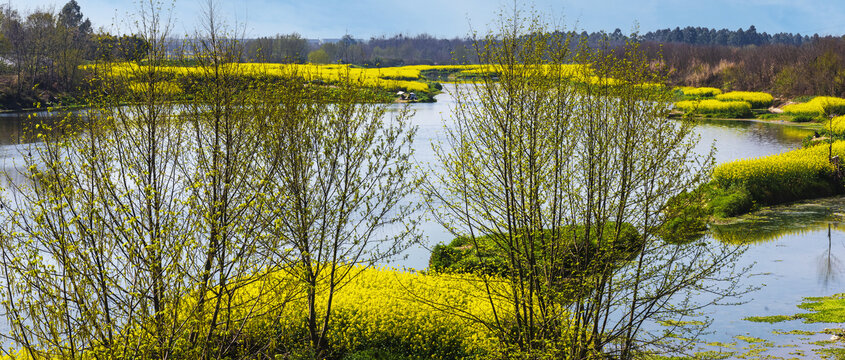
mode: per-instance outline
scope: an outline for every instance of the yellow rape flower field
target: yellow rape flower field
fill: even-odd
[[[491,65],[417,65],[397,67],[371,68],[364,68],[341,64],[329,65],[258,63],[234,64],[233,73],[251,77],[299,77],[311,82],[331,85],[347,79],[353,83],[365,87],[389,91],[425,92],[434,92],[423,73],[427,71],[440,71],[454,73],[456,81],[471,80],[477,77],[499,73],[501,69]],[[557,65],[553,68],[549,65],[539,65],[539,69],[535,66],[525,66],[525,74],[557,75],[580,82],[596,83],[598,79],[591,74],[590,70],[580,65]],[[178,85],[180,78],[186,78],[200,75],[204,70],[197,66],[161,66],[155,70],[167,81],[167,93],[180,94],[184,92]],[[98,69],[96,65],[88,65],[83,67],[93,72],[105,72],[105,76],[126,78],[131,80],[143,72],[142,66],[136,63],[124,62],[109,65]],[[135,83],[129,86],[136,91],[140,91],[141,87]]]
[[[825,143],[813,146],[764,157],[738,160],[719,165],[713,170],[713,179],[723,190],[734,186],[746,187],[756,201],[774,203],[828,195],[833,191],[835,170],[828,158],[831,148]],[[845,141],[836,141],[832,147],[832,156],[845,157]]]
[[[385,268],[360,268],[352,269],[353,279],[336,291],[332,305],[332,323],[328,335],[328,346],[334,354],[349,354],[370,349],[384,349],[421,359],[498,358],[503,350],[493,334],[476,320],[493,321],[493,314],[481,278],[471,274],[428,274]],[[282,271],[259,277],[261,281],[247,280],[249,284],[240,288],[234,298],[232,318],[243,318],[248,314],[255,314],[253,321],[245,322],[244,334],[269,337],[263,340],[284,348],[296,347],[307,336],[306,319],[308,310],[301,289],[297,290],[293,277]],[[21,360],[31,358],[23,350],[0,358]],[[493,289],[508,290],[508,283],[493,278],[490,283]],[[195,304],[195,300],[185,299],[181,313],[188,315]],[[317,303],[324,304],[328,295],[326,289],[320,289]],[[495,299],[500,307],[505,306]]]
[[[707,98],[722,94],[722,92],[720,89],[711,87],[685,87],[676,88],[679,90],[686,96]]]
[[[772,105],[773,100],[773,96],[770,94],[762,92],[736,91],[716,95],[715,98],[721,101],[744,101],[749,103],[752,108],[765,108]]]
[[[359,268],[351,270],[352,279],[335,293],[332,305],[332,323],[328,336],[328,344],[334,353],[348,354],[369,349],[387,349],[423,358],[442,359],[496,356],[499,344],[494,335],[478,321],[493,321],[493,316],[483,281],[479,276],[471,274],[441,274],[412,272],[383,267],[379,268]],[[302,292],[292,291],[296,283],[290,274],[280,271],[271,274],[239,290],[238,300],[251,306],[243,311],[263,314],[248,326],[246,334],[272,334],[282,346],[295,344],[307,336],[306,317],[308,310]],[[492,278],[488,284],[505,292],[509,287],[507,282]],[[327,291],[323,285],[319,290],[317,304],[325,304]],[[184,309],[190,309],[192,305],[189,300]],[[237,314],[238,319],[246,314]]]
[[[729,114],[726,116],[737,117],[745,117],[751,115],[751,106],[748,102],[742,101],[723,101],[712,99],[707,99],[705,100],[691,100],[679,101],[675,103],[675,108],[685,112],[690,112],[692,111],[703,114]]]
[[[787,105],[783,107],[783,111],[788,114],[795,115],[818,116],[830,114],[845,115],[845,99],[827,96],[818,96],[807,102]]]

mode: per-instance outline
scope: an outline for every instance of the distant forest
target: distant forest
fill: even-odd
[[[426,34],[408,36],[400,34],[392,37],[374,37],[365,41],[347,35],[337,41],[327,41],[323,42],[305,39],[300,34],[287,34],[248,40],[247,57],[252,60],[298,63],[310,62],[323,63],[345,63],[372,66],[393,66],[427,64],[462,64],[473,63],[478,60],[472,56],[472,40],[468,38],[439,39]],[[765,32],[759,34],[752,24],[748,29],[729,30],[724,28],[720,30],[698,27],[689,27],[652,31],[642,35],[635,34],[625,35],[618,27],[613,33],[597,32],[571,32],[567,34],[577,43],[583,40],[593,47],[598,47],[605,43],[616,47],[630,42],[649,43],[662,43],[735,47],[770,45],[792,45],[796,46],[824,39],[817,34],[811,36],[788,33],[778,33],[771,35]]]
[[[758,32],[754,25],[746,29],[731,30],[690,27],[651,31],[644,34],[624,34],[619,28],[612,32],[569,32],[573,45],[583,41],[590,46],[615,51],[632,43],[639,43],[649,57],[666,66],[672,85],[711,86],[729,90],[746,90],[767,91],[782,97],[805,95],[845,95],[845,37]],[[144,39],[133,35],[114,35],[95,27],[83,14],[76,0],[70,0],[57,12],[38,10],[25,14],[8,4],[0,5],[0,109],[29,107],[35,102],[48,103],[69,103],[85,83],[86,75],[79,65],[102,60],[133,61],[143,59],[148,48]],[[362,40],[348,34],[337,40],[311,40],[295,33],[243,40],[244,50],[241,61],[283,63],[350,64],[369,67],[381,67],[424,64],[474,64],[478,62],[472,38],[440,39],[426,34],[383,36]],[[174,40],[169,48],[174,59],[184,54],[181,40]]]

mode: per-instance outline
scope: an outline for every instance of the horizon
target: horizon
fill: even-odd
[[[254,38],[296,33],[307,39],[338,39],[348,34],[357,39],[426,34],[443,39],[471,37],[472,32],[485,33],[501,11],[507,12],[514,7],[503,2],[432,0],[424,6],[400,1],[368,0],[357,2],[326,0],[305,3],[289,0],[245,0],[240,2],[220,1],[216,4],[226,25],[239,24],[235,28],[247,38]],[[817,1],[753,0],[740,3],[724,0],[718,0],[707,4],[656,0],[633,3],[620,0],[606,0],[590,2],[543,0],[519,5],[526,11],[533,9],[551,21],[564,24],[563,30],[612,33],[617,28],[627,35],[637,30],[640,34],[667,28],[701,27],[734,30],[755,26],[758,33],[789,33],[805,35],[838,36],[845,34],[845,27],[834,20],[845,16],[845,3],[834,1]],[[129,0],[77,0],[85,17],[90,18],[94,27],[115,34],[131,33],[133,14],[137,13],[138,4]],[[192,34],[196,28],[204,5],[198,0],[172,1],[172,31],[175,37]],[[52,9],[57,12],[68,1],[58,0],[33,0],[12,6],[23,14],[39,9]],[[166,12],[168,3],[160,7]],[[748,14],[756,14],[751,21]]]

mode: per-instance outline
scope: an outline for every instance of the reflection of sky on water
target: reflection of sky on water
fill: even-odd
[[[777,347],[770,350],[769,355],[785,356],[796,349],[804,349],[810,357],[814,356],[810,349],[819,347],[808,342],[828,339],[830,335],[774,335],[773,331],[799,330],[817,332],[832,326],[829,324],[806,324],[799,320],[771,324],[746,321],[741,319],[751,316],[791,315],[805,311],[797,307],[805,297],[828,296],[843,291],[845,272],[843,261],[845,257],[845,196],[801,202],[794,204],[768,208],[750,215],[743,216],[729,224],[711,225],[712,237],[724,242],[749,244],[748,250],[740,261],[740,266],[754,265],[750,275],[744,280],[744,284],[759,286],[758,290],[741,299],[745,303],[734,306],[713,307],[708,312],[715,322],[710,330],[715,332],[706,339],[727,342],[737,341],[733,337],[739,335],[748,335],[773,341],[778,345],[797,345],[797,348]]]

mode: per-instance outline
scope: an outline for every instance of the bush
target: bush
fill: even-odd
[[[709,206],[711,212],[715,217],[722,218],[734,217],[751,211],[754,207],[754,202],[750,192],[745,188],[741,186],[733,186],[727,189],[714,188],[711,194],[711,198]]]
[[[660,231],[660,236],[669,243],[677,243],[686,242],[693,239],[698,238],[703,235],[707,228],[707,222],[709,214],[706,206],[706,192],[699,189],[691,192],[683,192],[672,198],[668,201],[666,210],[663,212],[667,218]]]
[[[725,102],[712,99],[707,100],[694,100],[680,101],[675,103],[676,108],[688,113],[691,112],[702,114],[716,115],[734,118],[742,118],[752,116],[751,106],[748,102],[742,101],[735,101]]]
[[[796,115],[790,120],[793,122],[809,122],[814,120],[814,117],[813,117],[806,115]]]
[[[505,254],[499,252],[496,241],[503,241],[504,235],[484,235],[476,238],[475,243],[466,237],[457,237],[448,245],[439,244],[433,249],[429,264],[430,268],[438,272],[453,273],[466,273],[502,275],[507,268],[508,260]],[[605,241],[615,243],[611,251],[617,251],[625,257],[639,242],[640,237],[633,225],[625,223],[621,226],[618,241],[613,241],[616,234],[615,223],[608,223],[603,233],[606,234]],[[570,227],[561,230],[563,239],[559,240],[565,244],[572,244],[576,241],[590,251],[599,251],[595,245],[599,243],[594,231],[587,243],[583,226]],[[578,260],[574,258],[564,260],[565,265]],[[542,235],[549,241],[551,234],[547,232]],[[473,245],[478,242],[478,249]],[[537,243],[538,251],[542,251]]]
[[[716,99],[722,101],[745,101],[749,103],[752,108],[766,108],[772,105],[773,99],[772,95],[762,92],[733,91],[724,94],[716,95]]]
[[[830,124],[824,128],[829,131],[836,135],[845,135],[845,115],[839,116],[830,120]]]

